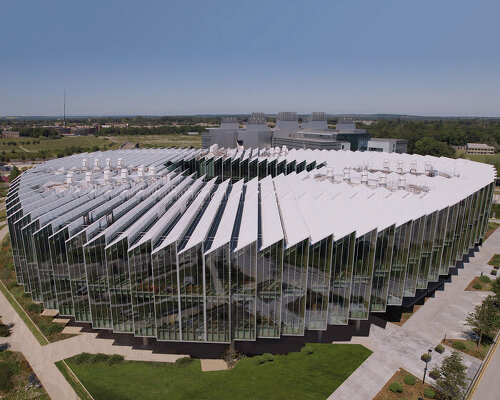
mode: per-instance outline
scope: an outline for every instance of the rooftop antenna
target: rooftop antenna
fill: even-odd
[[[64,92],[64,112],[63,121],[63,125],[64,127],[66,123],[65,116],[65,110],[66,106],[65,101],[65,89]]]

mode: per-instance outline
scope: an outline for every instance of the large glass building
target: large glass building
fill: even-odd
[[[93,328],[176,342],[227,343],[305,335],[307,331],[321,331],[369,319],[370,314],[386,312],[388,306],[397,306],[429,291],[481,240],[486,230],[493,194],[495,171],[492,166],[467,160],[392,153],[273,149],[219,149],[215,145],[209,149],[135,149],[81,154],[48,161],[23,173],[10,186],[6,207],[17,281],[34,300],[80,322],[91,323]]]

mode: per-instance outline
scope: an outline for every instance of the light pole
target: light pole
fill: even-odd
[[[428,363],[430,360],[430,354],[432,351],[432,349],[428,349],[428,358],[426,358],[425,363],[424,373],[423,377],[422,384],[425,384],[425,380],[427,371],[428,370],[427,365],[428,367]]]

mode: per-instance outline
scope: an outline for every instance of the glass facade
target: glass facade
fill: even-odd
[[[304,203],[298,198],[304,194],[292,185],[302,185],[303,175],[294,174],[326,166],[327,162],[286,156],[268,157],[261,150],[208,155],[194,151],[187,157],[180,157],[156,164],[157,169],[178,170],[162,182],[152,175],[144,179],[144,186],[130,195],[130,203],[125,199],[93,221],[89,215],[74,214],[53,222],[84,202],[95,187],[82,185],[79,199],[74,189],[62,195],[53,194],[44,198],[36,191],[32,200],[16,201],[20,188],[18,182],[12,184],[7,203],[7,218],[17,281],[34,300],[43,302],[44,307],[58,309],[61,315],[72,316],[79,322],[89,322],[94,327],[167,341],[226,343],[305,334],[306,330],[325,330],[330,325],[348,325],[350,320],[366,320],[371,312],[385,312],[388,306],[401,306],[404,297],[414,297],[418,289],[427,290],[429,282],[435,282],[481,241],[487,227],[494,188],[493,183],[465,193],[461,200],[401,224],[363,232],[342,228],[343,237],[335,237],[335,224],[321,236],[308,232],[313,237],[323,237],[313,243],[307,233],[291,241],[283,220],[282,207],[291,206],[279,196],[294,196],[305,223]],[[205,186],[174,184],[181,171],[225,182],[223,198],[211,211],[212,215],[205,232],[195,234],[203,214],[210,206],[218,186],[214,185],[203,200],[197,203],[192,215],[186,212]],[[267,233],[271,238],[263,248],[262,224],[266,221],[262,197],[263,186],[276,207],[276,218],[283,223],[277,235],[268,224]],[[172,209],[174,203],[177,207],[153,239],[146,236],[161,217]],[[257,219],[253,238],[245,229],[243,215],[246,211]],[[187,213],[182,230],[170,243],[164,242],[172,230]],[[241,180],[279,176],[266,183],[242,185]],[[231,191],[237,193],[238,203],[234,209],[228,206]],[[317,195],[328,196],[338,194],[326,188],[318,191]],[[228,208],[235,221],[221,222]],[[191,191],[186,201],[177,203],[181,194]],[[161,206],[135,225],[155,205]],[[216,236],[224,228],[224,241]],[[316,179],[312,173],[304,186]],[[158,204],[172,191],[164,203]],[[138,184],[131,181],[129,189]],[[325,188],[329,181],[321,181]],[[351,185],[354,194],[357,185]]]

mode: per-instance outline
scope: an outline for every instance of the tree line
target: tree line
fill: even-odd
[[[455,152],[451,146],[460,146],[470,143],[485,143],[494,146],[497,151],[500,150],[500,119],[455,119],[433,120],[405,120],[398,118],[390,120],[381,120],[375,121],[369,125],[361,122],[357,123],[358,128],[365,129],[372,134],[373,137],[396,138],[404,139],[408,140],[408,152],[426,155],[445,156],[454,156]]]

